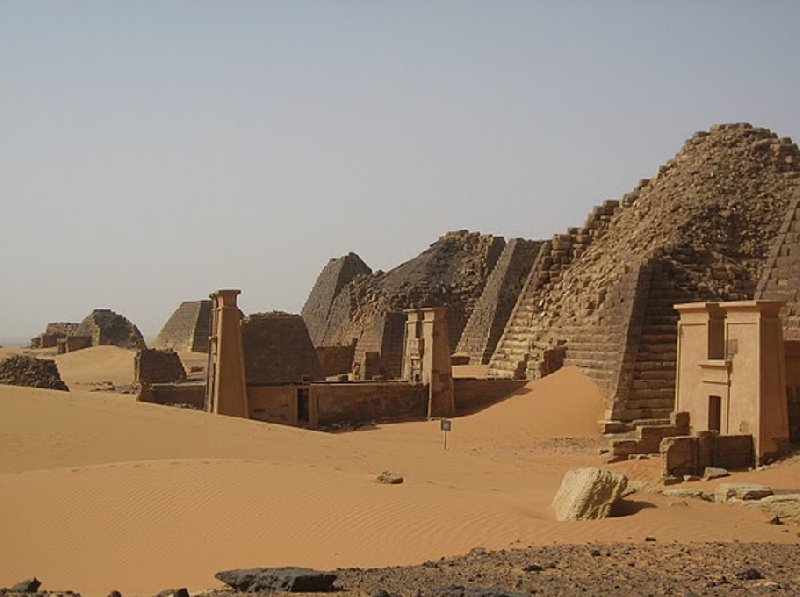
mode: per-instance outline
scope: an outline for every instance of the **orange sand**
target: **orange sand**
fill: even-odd
[[[0,548],[0,587],[36,574],[50,588],[76,589],[87,595],[105,595],[114,587],[126,595],[149,594],[170,586],[188,586],[192,591],[217,585],[213,573],[228,567],[302,565],[323,568],[404,564],[464,552],[475,546],[498,548],[521,545],[602,540],[642,541],[649,534],[661,541],[738,540],[793,542],[794,533],[765,523],[765,514],[752,510],[640,493],[628,499],[627,516],[593,522],[558,523],[548,506],[566,469],[598,463],[598,427],[603,405],[597,387],[570,367],[477,414],[455,419],[445,452],[437,422],[402,423],[342,434],[327,434],[136,402],[129,396],[82,391],[68,393],[0,386],[0,526],[6,539]],[[87,352],[59,357],[63,377],[74,380],[114,379],[125,355],[102,350],[101,372],[92,370]],[[764,472],[777,487],[800,487],[800,464]],[[654,480],[658,474],[658,461],[639,461],[611,466],[639,478]],[[385,468],[405,475],[403,486],[382,486],[374,478]]]

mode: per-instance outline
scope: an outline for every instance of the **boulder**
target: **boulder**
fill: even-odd
[[[733,500],[759,500],[773,494],[772,489],[764,485],[748,483],[722,483],[715,488],[714,497],[714,501],[720,503],[726,503]]]
[[[795,493],[793,494],[770,495],[756,502],[755,505],[771,515],[779,517],[780,519],[800,523],[800,494]]]
[[[628,480],[625,475],[594,467],[569,470],[563,478],[561,485],[552,503],[558,520],[586,520],[603,518],[608,516],[614,503],[619,499],[627,486]]]
[[[401,484],[404,482],[404,478],[402,475],[388,471],[383,471],[377,478],[377,482],[384,484]]]
[[[218,572],[215,577],[237,591],[248,592],[270,592],[274,591],[301,592],[333,592],[333,584],[338,576],[334,573],[319,571],[314,569],[290,567],[282,568],[268,568],[236,569]]]

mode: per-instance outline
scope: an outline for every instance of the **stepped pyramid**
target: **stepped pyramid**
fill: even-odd
[[[800,340],[800,186],[795,194],[773,245],[756,292],[756,298],[761,299],[787,301],[781,312],[785,339]]]
[[[306,325],[310,337],[315,346],[322,345],[329,327],[331,309],[335,300],[345,285],[360,275],[370,275],[372,271],[357,254],[351,252],[342,257],[330,259],[319,275],[301,311],[301,315]]]
[[[73,335],[78,336],[84,336],[91,337],[91,346],[108,345],[114,345],[122,348],[139,350],[146,348],[145,342],[142,335],[137,327],[125,317],[109,309],[94,309],[78,326]]]
[[[456,351],[470,354],[470,364],[486,364],[494,351],[539,250],[543,242],[520,239],[511,239],[506,245],[488,279],[485,288],[476,304],[460,338]]]
[[[666,419],[674,405],[677,317],[673,303],[706,300],[722,301],[752,299],[769,259],[771,245],[792,204],[800,175],[800,153],[793,142],[764,129],[744,123],[714,126],[691,137],[676,156],[661,167],[653,180],[644,180],[620,201],[610,200],[593,210],[583,227],[571,229],[543,244],[490,363],[490,376],[535,378],[547,372],[548,356],[558,350],[564,355],[564,365],[574,365],[598,382],[607,394],[607,419],[623,421]]]
[[[154,340],[153,347],[162,350],[201,352],[208,352],[211,309],[211,300],[183,301],[166,322]]]

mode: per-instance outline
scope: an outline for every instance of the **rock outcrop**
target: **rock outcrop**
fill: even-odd
[[[569,470],[564,477],[552,504],[558,520],[587,520],[604,518],[610,514],[612,506],[622,495],[627,486],[627,479],[625,475],[593,467]]]
[[[318,287],[337,288],[333,282],[319,283],[324,278],[340,279],[324,271],[302,312],[313,329],[315,345],[348,345],[356,338],[356,361],[362,361],[367,352],[380,353],[384,370],[392,377],[400,374],[405,323],[404,309],[424,307],[447,306],[449,336],[454,350],[468,320],[505,245],[504,238],[465,231],[458,231],[445,234],[420,255],[386,272],[360,273],[339,288],[338,292],[321,292]],[[321,314],[326,312],[327,316],[322,324]],[[330,262],[326,269],[335,269]]]
[[[800,173],[800,152],[792,141],[748,124],[718,125],[692,136],[674,158],[663,165],[652,180],[644,180],[621,200],[607,201],[592,212],[585,224],[543,244],[489,365],[492,376],[537,378],[551,370],[545,363],[555,350],[564,354],[563,365],[575,365],[597,382],[608,395],[607,418],[616,420],[667,419],[673,407],[676,361],[676,303],[703,300],[723,301],[753,299],[775,238],[795,195]]]
[[[334,590],[333,584],[338,576],[334,573],[305,568],[285,567],[283,568],[260,568],[227,570],[218,573],[214,576],[238,592],[261,593],[271,593],[275,591],[298,592],[330,592]]]
[[[137,327],[125,317],[109,309],[94,309],[80,324],[74,335],[91,337],[91,346],[106,345],[113,345],[123,348],[137,350],[146,348],[145,342],[141,333]]]
[[[15,355],[0,361],[0,384],[69,391],[67,385],[62,381],[56,364],[53,360],[41,359],[23,355]]]

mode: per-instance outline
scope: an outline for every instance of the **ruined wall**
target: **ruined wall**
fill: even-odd
[[[506,245],[488,279],[480,298],[475,305],[456,348],[457,352],[470,354],[470,364],[487,364],[493,353],[530,271],[536,256],[543,243],[524,239],[511,239]]]
[[[155,349],[144,349],[137,352],[134,358],[134,382],[142,384],[177,382],[185,381],[187,377],[184,367],[177,353],[172,351],[163,351]]]
[[[47,324],[44,333],[31,339],[30,347],[35,349],[44,348],[50,348],[57,347],[59,340],[75,334],[79,328],[79,323],[67,322],[52,322]]]
[[[298,385],[289,386],[248,386],[247,391],[249,414],[251,419],[287,425],[298,425]]]
[[[327,377],[342,374],[347,374],[351,372],[353,368],[355,349],[355,343],[343,346],[317,346],[315,350],[324,374]]]
[[[158,383],[156,384],[145,384],[140,386],[136,399],[141,402],[147,402],[164,405],[188,407],[199,410],[204,410],[205,406],[205,384],[201,383]]]
[[[57,354],[63,354],[85,349],[91,347],[92,338],[88,336],[71,335],[61,338],[57,341]]]
[[[331,259],[319,275],[302,309],[301,314],[306,324],[309,334],[315,346],[322,344],[328,330],[330,323],[332,305],[344,286],[359,276],[372,274],[372,270],[365,264],[357,254],[351,252],[343,257]]]
[[[128,349],[140,349],[147,348],[141,333],[136,326],[123,316],[109,309],[96,309],[80,323],[75,335],[88,336],[92,338],[92,345],[113,345]]]
[[[310,409],[310,428],[323,428],[332,426],[353,425],[375,422],[426,417],[428,391],[426,386],[394,382],[366,383],[340,383],[311,384],[309,393]]]
[[[314,381],[324,380],[324,374],[303,320],[301,316],[276,311],[268,313],[251,314],[242,321],[242,342],[244,354],[247,385],[275,383],[301,382],[305,376]]]
[[[39,359],[23,355],[15,355],[6,358],[0,362],[0,384],[68,391],[68,388],[61,378],[56,364],[53,360]]]
[[[201,300],[199,301],[185,301],[180,304],[164,325],[153,342],[153,347],[162,350],[201,352],[208,352],[211,309],[211,300]]]
[[[666,418],[671,408],[674,383],[674,352],[677,317],[670,303],[700,300],[741,300],[753,298],[774,237],[788,210],[800,172],[800,152],[790,139],[780,139],[770,131],[745,124],[713,126],[709,132],[697,132],[652,180],[644,180],[620,201],[608,201],[592,212],[584,227],[570,229],[566,235],[557,235],[542,247],[490,363],[490,374],[499,377],[539,377],[544,356],[554,345],[565,348],[565,365],[574,364],[600,384],[608,395],[608,417],[624,420]]]
[[[378,271],[370,275],[359,275],[343,286],[330,305],[323,338],[315,343],[325,345],[348,344],[357,338],[356,360],[362,360],[365,352],[380,352],[388,375],[399,376],[401,364],[404,322],[403,309],[447,305],[451,350],[455,348],[461,334],[505,245],[504,238],[463,231],[448,232],[420,255],[387,272]]]

